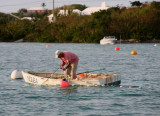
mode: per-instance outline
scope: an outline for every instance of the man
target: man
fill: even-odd
[[[76,79],[77,78],[76,71],[77,73],[77,68],[79,60],[78,56],[75,54],[71,52],[65,51],[61,52],[63,51],[58,50],[55,52],[56,58],[60,58],[62,62],[62,66],[61,64],[59,68],[63,70],[64,72],[65,70],[65,74],[71,76],[72,79]],[[64,67],[65,65],[65,69]]]

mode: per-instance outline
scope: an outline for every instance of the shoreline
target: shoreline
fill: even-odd
[[[126,44],[139,43],[160,43],[160,40],[155,40],[141,41],[141,42],[137,40],[133,39],[129,39],[127,40],[118,40],[114,43],[118,44],[122,44],[120,43]],[[21,39],[11,42],[4,42],[7,43],[47,43],[45,42],[31,42],[23,41],[23,39]],[[63,42],[66,43],[74,43],[72,42]],[[56,42],[48,42],[51,43],[58,43]],[[0,43],[4,43],[2,42],[0,42]],[[99,44],[98,42],[97,44]],[[91,41],[91,43],[92,43],[92,42]],[[93,41],[93,43],[94,43],[94,42]],[[89,44],[89,43],[88,42],[88,44]]]
[[[122,43],[126,44],[135,43],[160,43],[160,40],[150,40],[141,42],[137,40],[131,39],[127,40],[117,40],[116,43],[118,44]]]

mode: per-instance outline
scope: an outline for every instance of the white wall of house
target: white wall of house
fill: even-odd
[[[64,15],[67,16],[68,14],[68,10],[60,10],[59,13],[60,15]]]
[[[75,9],[71,12],[79,14],[80,15],[81,15],[81,11],[79,9]]]
[[[49,23],[52,23],[53,21],[53,14],[50,14],[48,17]]]

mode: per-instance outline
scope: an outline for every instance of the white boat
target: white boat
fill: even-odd
[[[109,44],[115,44],[117,40],[115,37],[116,36],[105,36],[104,38],[100,40],[100,44],[102,45]]]
[[[73,80],[68,77],[65,77],[64,73],[60,73],[44,72],[31,72],[33,71],[26,72],[22,71],[22,74],[24,79],[26,83],[38,85],[51,86],[56,86],[61,84],[62,80],[63,79],[65,78],[69,83],[70,86],[78,85],[87,86],[102,86],[107,85],[105,86],[116,85],[120,85],[121,81],[119,78],[119,75],[115,74],[100,73],[98,74],[85,73],[82,75],[86,75],[83,77],[82,78],[80,74],[77,78]]]
[[[154,44],[155,48],[157,45],[158,44]]]

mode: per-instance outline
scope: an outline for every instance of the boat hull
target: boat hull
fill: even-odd
[[[69,82],[69,85],[72,86],[76,85],[85,86],[107,86],[116,85],[120,85],[121,81],[119,78],[119,75],[115,74],[112,74],[112,76],[103,77],[97,76],[97,77],[96,79],[95,74],[93,74],[94,76],[94,78],[90,77],[86,77],[82,79],[83,78],[79,78],[75,80],[71,80],[70,78],[66,77]],[[62,72],[61,74],[62,75],[56,78],[52,78],[52,76],[51,75],[55,73],[41,73],[37,72],[31,73],[22,71],[22,74],[24,79],[26,83],[38,85],[49,86],[58,86],[60,85],[63,78],[65,78],[65,76]]]
[[[100,43],[102,45],[111,44],[115,44],[116,42],[116,40],[101,40]]]
[[[111,44],[115,44],[117,40],[115,37],[116,36],[105,36],[104,38],[100,40],[100,44],[102,45]]]

